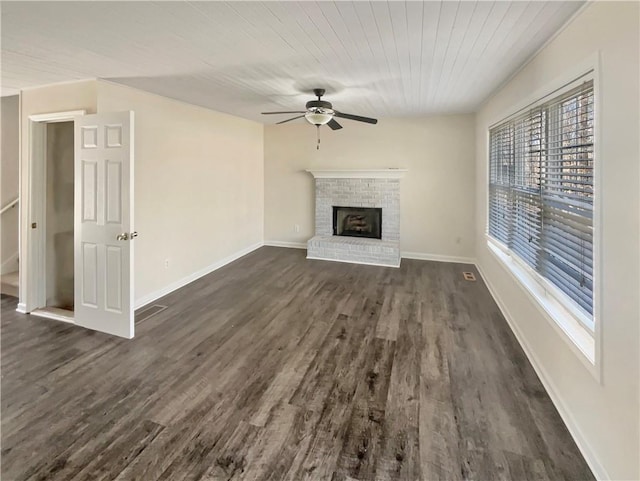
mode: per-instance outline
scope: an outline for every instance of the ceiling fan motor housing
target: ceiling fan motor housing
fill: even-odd
[[[306,109],[309,110],[323,109],[327,109],[331,110],[333,105],[329,102],[320,100],[313,100],[306,103]]]

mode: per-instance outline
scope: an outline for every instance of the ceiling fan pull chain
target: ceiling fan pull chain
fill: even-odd
[[[320,134],[319,130],[320,126],[318,125],[316,125],[317,129],[317,150],[319,150],[320,144]]]

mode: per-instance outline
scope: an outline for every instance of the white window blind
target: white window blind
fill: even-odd
[[[560,291],[586,314],[589,319],[593,319],[593,240],[594,98],[593,81],[590,80],[550,100],[542,102],[522,113],[490,129],[489,221],[488,233]]]

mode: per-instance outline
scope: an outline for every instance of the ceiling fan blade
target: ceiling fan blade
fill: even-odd
[[[307,112],[305,111],[280,111],[276,112],[263,112],[261,113],[265,115],[278,114],[303,114]]]
[[[301,115],[282,121],[278,122],[275,124],[280,124],[292,121],[298,119],[305,117],[303,116],[305,115]]]
[[[342,129],[342,127],[336,120],[332,118],[327,124],[332,130],[335,130]]]
[[[335,115],[336,117],[348,119],[373,124],[377,124],[378,120],[373,118],[366,117],[350,114],[335,111]]]

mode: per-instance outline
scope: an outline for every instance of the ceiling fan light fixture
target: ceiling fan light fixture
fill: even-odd
[[[328,123],[333,118],[334,112],[307,112],[305,115],[306,120],[313,125],[324,125]]]

